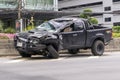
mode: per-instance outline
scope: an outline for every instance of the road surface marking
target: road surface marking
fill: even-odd
[[[93,59],[100,58],[100,56],[92,56],[88,57],[88,59]]]
[[[49,59],[39,60],[42,62],[54,61],[64,60],[66,58],[59,58],[57,59]]]
[[[23,59],[13,60],[7,59],[9,60],[4,59],[6,60],[2,59],[1,58],[0,63],[17,63],[22,62],[27,60],[27,59]],[[54,61],[60,61],[66,59],[66,57],[62,57],[64,58],[53,59],[49,59],[39,60],[41,62]],[[85,59],[97,59],[101,57],[99,56],[88,56],[90,57],[85,57]],[[71,59],[71,58],[70,57],[70,59]],[[30,60],[28,60],[28,61],[29,61]]]
[[[10,60],[12,61],[3,62],[6,63],[16,63],[21,62],[26,60]]]
[[[51,61],[55,61],[64,60],[66,58],[60,58],[56,59],[52,59]]]

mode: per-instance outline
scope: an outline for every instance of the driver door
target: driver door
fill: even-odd
[[[66,28],[63,30],[63,32],[61,32],[62,40],[62,45],[64,49],[78,48],[80,48],[84,46],[85,44],[85,32],[82,24],[82,28],[80,23],[74,23],[74,26],[72,23],[72,26],[67,27],[67,28],[71,28],[73,29],[69,29],[65,30]]]

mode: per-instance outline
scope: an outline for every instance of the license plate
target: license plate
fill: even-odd
[[[22,47],[23,43],[22,45],[22,42],[17,42],[17,46],[20,47]]]

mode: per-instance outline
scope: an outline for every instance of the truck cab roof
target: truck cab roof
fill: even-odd
[[[54,21],[62,21],[60,22],[65,21],[72,21],[81,20],[85,20],[86,22],[87,19],[75,17],[60,17],[62,18],[51,19]]]

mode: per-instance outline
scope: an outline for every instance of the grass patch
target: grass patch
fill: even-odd
[[[113,38],[120,38],[120,33],[116,33],[114,32],[113,34]]]

